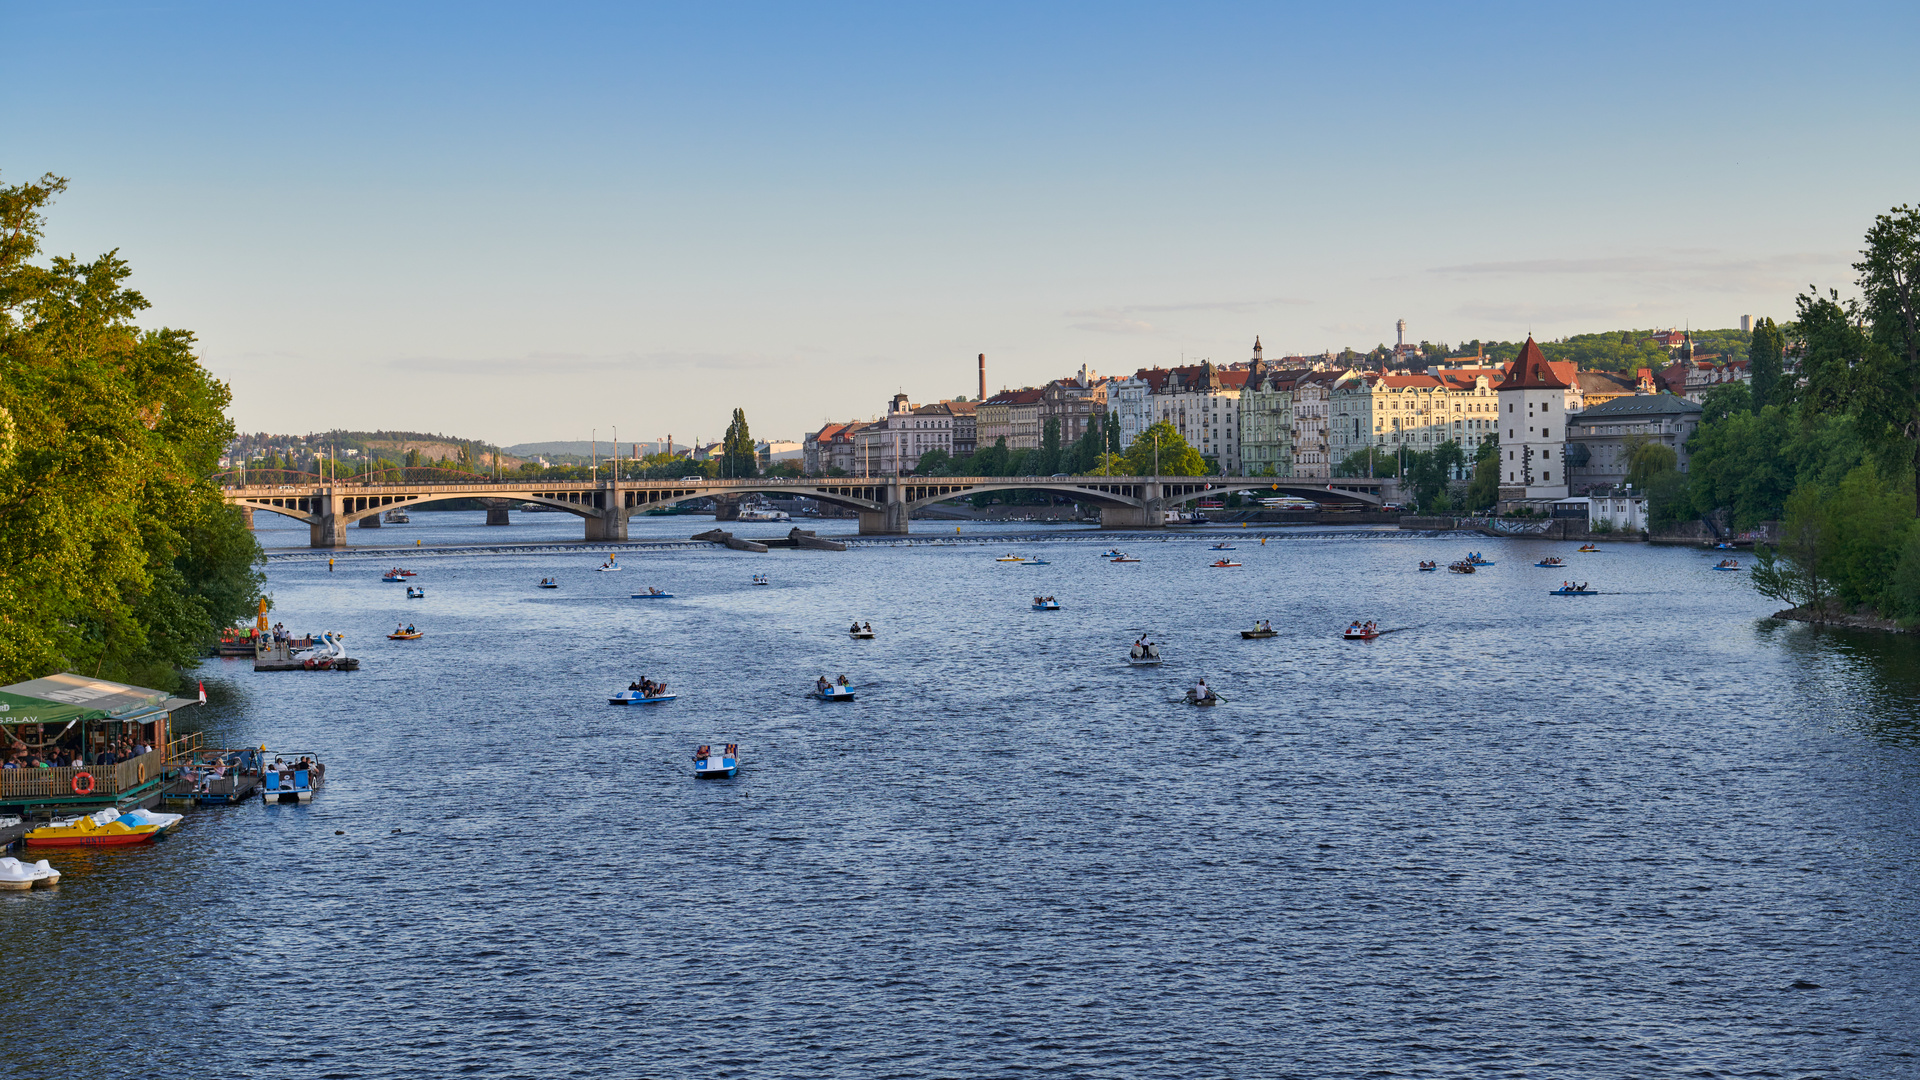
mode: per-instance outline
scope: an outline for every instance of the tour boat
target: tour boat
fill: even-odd
[[[91,814],[67,819],[58,819],[27,833],[25,839],[28,846],[112,846],[144,843],[152,840],[183,819],[183,815],[136,810],[124,815],[111,807]]]
[[[749,523],[789,522],[792,518],[788,512],[775,509],[743,509],[738,514],[737,521]]]
[[[855,700],[854,690],[850,686],[842,685],[830,685],[823,690],[817,688],[810,692],[809,696],[821,701],[842,701],[849,702]]]
[[[1209,550],[1223,551],[1228,550],[1235,550],[1235,546],[1227,543],[1223,541],[1211,546]]]
[[[545,589],[557,589],[558,585],[557,580],[553,578],[544,578],[539,582],[537,587]]]
[[[1137,643],[1130,649],[1128,661],[1131,666],[1155,666],[1162,663],[1162,658],[1157,644],[1149,643],[1142,645]]]
[[[1464,561],[1458,561],[1447,566],[1450,572],[1465,574],[1471,574],[1475,572],[1475,567],[1473,563]]]
[[[0,889],[25,890],[43,884],[51,886],[58,883],[61,876],[60,872],[52,868],[46,860],[27,863],[12,857],[0,857]]]
[[[1111,548],[1101,554],[1103,558],[1116,559],[1123,557],[1123,553],[1116,549]]]
[[[1197,694],[1195,690],[1187,689],[1185,696],[1185,702],[1190,705],[1201,707],[1212,707],[1220,703],[1220,698],[1209,690],[1208,695],[1203,697]]]
[[[628,689],[617,692],[608,699],[609,705],[648,705],[669,702],[676,699],[676,694],[667,693],[648,695],[641,691]]]
[[[726,744],[722,753],[715,755],[707,745],[699,746],[693,755],[693,771],[696,779],[717,779],[734,777],[738,771],[737,744]]]
[[[1209,564],[1211,568],[1234,568],[1241,567],[1243,564],[1223,558]]]
[[[1598,595],[1597,591],[1584,588],[1576,589],[1562,586],[1562,588],[1550,591],[1549,595],[1562,596],[1581,596]]]
[[[1250,630],[1240,630],[1240,636],[1244,639],[1263,639],[1277,636],[1277,632],[1267,625],[1261,624]]]
[[[1600,550],[1594,544],[1587,543],[1576,550],[1580,553],[1596,553]]]
[[[1351,626],[1343,632],[1343,639],[1348,640],[1371,640],[1381,635],[1381,631],[1375,626],[1367,625]]]
[[[599,566],[594,568],[597,572],[609,572],[623,570],[611,556],[608,561]]]
[[[1138,563],[1142,561],[1138,558],[1121,555],[1109,560],[1114,563]]]
[[[1736,560],[1727,559],[1723,561],[1712,568],[1713,570],[1720,571],[1738,572],[1742,569]]]
[[[315,790],[324,785],[325,768],[311,752],[294,755],[294,761],[279,756],[263,770],[262,800],[268,804],[310,802]]]
[[[1060,610],[1060,606],[1057,601],[1049,597],[1050,598],[1037,598],[1031,606],[1033,611],[1051,611]]]
[[[405,630],[399,630],[386,636],[390,640],[417,640],[424,636],[422,632],[410,627]]]
[[[1004,562],[1019,563],[1027,561],[1023,557],[1009,554],[996,559],[995,562]]]
[[[674,594],[657,590],[657,588],[649,587],[649,592],[632,594],[630,598],[639,599],[660,599],[673,598]]]
[[[425,594],[423,588],[409,586],[407,590],[407,598],[424,598]]]

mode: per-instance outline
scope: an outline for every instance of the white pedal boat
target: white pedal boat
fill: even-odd
[[[832,685],[823,690],[817,688],[810,692],[809,696],[824,702],[830,701],[847,702],[855,700],[855,691],[849,686]]]
[[[1128,661],[1131,666],[1154,666],[1162,663],[1162,659],[1157,645],[1149,644],[1144,647],[1136,645],[1130,649]]]
[[[26,890],[38,885],[55,885],[60,881],[61,873],[50,866],[47,860],[27,863],[12,857],[0,857],[0,889]]]
[[[726,744],[722,753],[714,755],[709,746],[703,745],[697,748],[693,756],[693,771],[696,779],[714,779],[735,777],[738,769],[737,744]]]

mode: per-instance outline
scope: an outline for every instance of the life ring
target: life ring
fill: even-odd
[[[138,782],[144,783],[146,770],[144,762],[141,762],[138,766],[137,772],[138,778]]]
[[[92,793],[95,788],[94,778],[87,772],[79,772],[73,776],[71,783],[72,790],[75,794],[84,795]],[[84,787],[81,781],[85,782]]]

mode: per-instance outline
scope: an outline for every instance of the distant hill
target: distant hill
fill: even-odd
[[[613,443],[609,440],[602,440],[596,443],[591,441],[560,441],[517,444],[503,448],[503,454],[526,458],[538,456],[549,458],[564,457],[587,458],[595,454],[604,459],[613,454]],[[636,446],[641,455],[656,453],[664,449],[664,444],[655,442],[623,442],[619,446],[621,458],[632,457]]]

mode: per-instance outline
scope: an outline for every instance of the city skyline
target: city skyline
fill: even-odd
[[[1146,7],[972,8],[966,16],[851,8],[637,13],[587,6],[556,15],[450,8],[249,14],[108,7],[18,15],[16,57],[0,84],[15,120],[0,159],[8,183],[53,171],[73,182],[50,216],[47,250],[89,256],[118,247],[153,307],[141,321],[194,330],[208,368],[232,383],[242,431],[397,428],[477,434],[505,443],[579,437],[617,425],[632,438],[715,436],[737,404],[762,435],[798,436],[826,420],[868,415],[900,389],[920,400],[973,392],[974,356],[987,353],[989,389],[1039,384],[1082,365],[1113,374],[1189,361],[1240,361],[1257,334],[1273,356],[1391,343],[1401,317],[1412,340],[1517,339],[1632,327],[1732,327],[1741,315],[1785,317],[1806,286],[1848,288],[1857,239],[1874,214],[1904,200],[1919,150],[1877,133],[1899,128],[1916,95],[1898,53],[1917,17],[1891,5],[1616,10],[1603,26],[1572,13],[1489,7],[1441,16],[1404,4],[1333,10],[1225,6],[1173,13]]]

